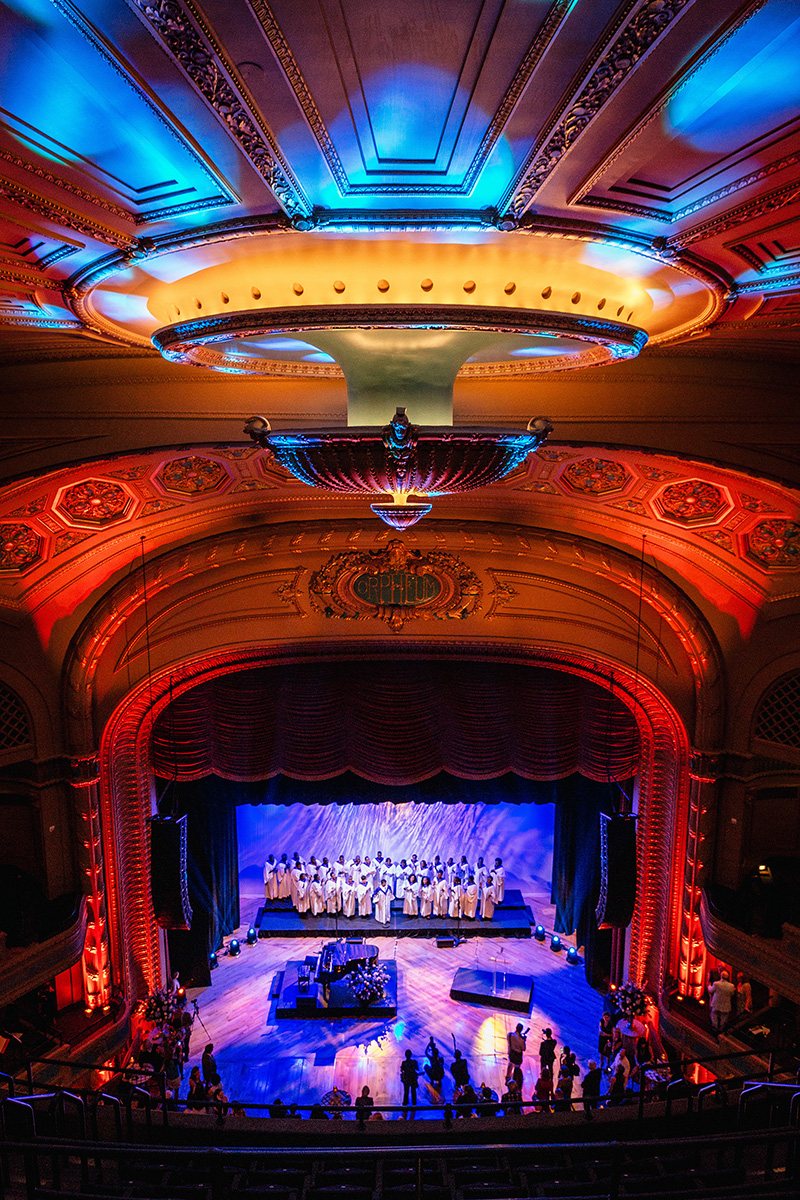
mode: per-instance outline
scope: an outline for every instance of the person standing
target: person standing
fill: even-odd
[[[451,1066],[451,1072],[453,1076],[455,1086],[457,1089],[462,1088],[469,1082],[469,1067],[466,1059],[463,1058],[460,1050],[456,1049],[454,1052],[454,1060]]]
[[[598,1106],[601,1088],[602,1072],[594,1060],[589,1060],[588,1069],[582,1080],[582,1089],[584,1104],[584,1115],[588,1121],[591,1117],[591,1111]]]
[[[341,909],[341,885],[335,869],[331,869],[327,880],[324,885],[324,893],[327,911],[329,915],[336,915]]]
[[[443,918],[447,916],[449,900],[449,885],[443,871],[439,870],[437,874],[437,878],[434,887],[434,915]]]
[[[736,993],[736,988],[730,981],[730,976],[727,970],[723,970],[718,981],[711,984],[708,988],[710,999],[710,1015],[712,1028],[716,1034],[724,1032],[730,1019],[733,999]]]
[[[493,875],[489,874],[481,893],[480,915],[482,920],[491,920],[494,914],[496,894]]]
[[[478,896],[478,887],[474,875],[470,874],[466,886],[463,891],[462,903],[463,909],[463,914],[465,918],[473,920],[477,916]]]
[[[543,1038],[540,1044],[539,1051],[541,1074],[546,1069],[550,1072],[551,1080],[555,1062],[557,1041],[553,1038],[552,1031],[549,1027],[543,1030]]]
[[[356,889],[356,893],[358,902],[358,913],[360,918],[366,918],[372,916],[372,889],[371,874],[369,875],[362,875],[361,879]]]
[[[309,912],[311,904],[310,891],[310,882],[306,873],[302,871],[296,885],[296,900],[295,905],[297,910],[302,916]]]
[[[739,1019],[752,1012],[752,992],[751,985],[742,972],[738,972],[736,976],[736,1014]]]
[[[600,1061],[600,1069],[604,1069],[604,1064],[610,1069],[612,1053],[614,1022],[608,1011],[604,1010],[600,1018],[598,1038],[598,1049]]]
[[[348,875],[341,889],[342,907],[343,916],[351,918],[355,916],[356,910],[356,887],[352,875]]]
[[[417,917],[419,912],[418,903],[420,892],[420,885],[415,874],[412,872],[407,879],[404,892],[403,911],[406,916],[413,917]]]
[[[463,896],[460,876],[456,874],[453,878],[453,883],[450,890],[449,903],[449,918],[456,921],[462,917],[462,900]]]
[[[523,1075],[522,1068],[523,1058],[526,1046],[527,1031],[523,1031],[522,1023],[517,1023],[515,1030],[509,1032],[507,1036],[509,1068],[508,1074],[521,1086]]]
[[[401,1066],[400,1074],[403,1085],[403,1102],[404,1116],[414,1118],[416,1114],[417,1092],[419,1069],[410,1049],[407,1049]],[[412,1106],[409,1113],[408,1105],[410,1098]]]
[[[215,1086],[220,1083],[220,1077],[218,1073],[215,1059],[213,1055],[214,1044],[210,1043],[206,1045],[203,1053],[201,1063],[202,1075],[204,1082],[208,1085]]]
[[[383,878],[373,897],[374,903],[374,911],[375,919],[381,924],[386,925],[390,923],[391,917],[391,906],[392,894],[388,886],[386,878]]]
[[[496,894],[495,904],[499,905],[503,902],[505,890],[505,870],[502,864],[502,859],[496,856],[494,868],[491,870],[494,877],[495,892]]]
[[[374,1101],[370,1094],[369,1086],[364,1085],[360,1096],[355,1099],[355,1107],[357,1111],[357,1116],[365,1120],[374,1106]]]
[[[265,891],[265,900],[270,901],[277,899],[278,893],[277,866],[273,854],[270,852],[264,864],[263,874]]]
[[[434,892],[434,887],[429,878],[425,876],[422,881],[420,892],[420,917],[430,918],[433,912]]]
[[[276,873],[278,885],[277,895],[278,899],[287,899],[291,897],[291,883],[290,870],[287,856],[284,852],[276,867]]]

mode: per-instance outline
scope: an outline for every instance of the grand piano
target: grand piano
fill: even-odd
[[[321,984],[327,997],[329,993],[330,985],[358,967],[377,958],[379,953],[378,946],[364,943],[361,939],[335,941],[325,944],[317,957],[313,973],[314,981]]]

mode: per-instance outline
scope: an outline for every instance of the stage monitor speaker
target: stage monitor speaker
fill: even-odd
[[[457,942],[455,937],[438,937],[436,943],[438,948],[452,948],[456,946]]]
[[[600,839],[601,869],[600,892],[596,913],[598,928],[623,928],[629,925],[633,915],[636,897],[636,824],[634,818],[617,815],[610,816],[600,813]]]
[[[173,930],[187,930],[191,928],[192,912],[188,892],[187,867],[187,816],[177,818],[154,817],[150,822],[151,866],[151,891],[153,907],[158,924],[163,928]]]

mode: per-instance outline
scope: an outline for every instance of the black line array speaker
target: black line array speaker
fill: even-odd
[[[636,823],[634,818],[616,815],[610,816],[600,813],[600,846],[601,864],[600,892],[596,913],[599,928],[627,927],[632,919],[636,898]]]
[[[174,930],[187,930],[191,929],[192,911],[189,899],[187,873],[187,816],[176,818],[155,817],[150,822],[151,864],[151,891],[153,907],[158,924],[163,928]]]

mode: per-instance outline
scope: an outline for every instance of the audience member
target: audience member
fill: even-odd
[[[403,1086],[403,1100],[404,1116],[414,1118],[416,1114],[417,1092],[419,1069],[410,1049],[407,1049],[405,1054],[400,1073]],[[412,1109],[408,1110],[409,1097],[411,1098]]]
[[[463,1058],[460,1050],[456,1049],[454,1053],[454,1060],[451,1066],[451,1070],[456,1088],[462,1088],[469,1080],[469,1067],[467,1061]]]
[[[601,1089],[602,1071],[594,1060],[589,1060],[588,1069],[582,1080],[582,1090],[584,1102],[584,1113],[588,1120],[592,1109],[596,1108],[599,1100]]]

